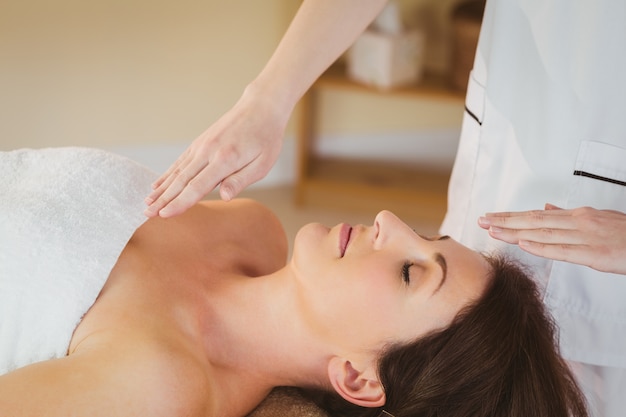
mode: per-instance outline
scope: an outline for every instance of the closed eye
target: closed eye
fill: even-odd
[[[407,286],[410,284],[410,269],[412,265],[413,267],[413,263],[408,261],[403,264],[402,271],[402,278],[404,282]]]

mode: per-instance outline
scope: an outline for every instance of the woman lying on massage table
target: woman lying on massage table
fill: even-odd
[[[8,416],[243,416],[255,408],[275,386],[303,386],[319,403],[334,410],[357,409],[362,416],[547,416],[586,415],[585,407],[572,376],[556,351],[554,330],[532,281],[516,265],[497,257],[485,257],[444,236],[422,237],[387,210],[378,214],[370,226],[306,224],[294,239],[292,259],[286,262],[288,245],[280,222],[267,208],[248,200],[202,202],[180,216],[170,219],[153,218],[139,227],[121,253],[96,300],[73,333],[66,356],[30,364],[0,376],[0,414]],[[345,411],[331,411],[331,415],[347,415]]]

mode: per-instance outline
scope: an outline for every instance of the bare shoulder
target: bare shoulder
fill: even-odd
[[[222,212],[227,216],[234,219],[247,219],[256,223],[265,223],[282,231],[282,225],[276,215],[265,205],[255,200],[246,198],[238,198],[228,202],[220,200],[207,200],[199,202],[198,205],[215,211]]]
[[[249,259],[256,254],[260,255],[262,259],[276,259],[276,265],[271,267],[272,270],[283,266],[287,259],[288,245],[286,234],[281,222],[275,214],[266,206],[252,199],[236,199],[229,202],[217,201],[203,201],[197,205],[205,209],[204,218],[211,221],[213,227],[217,226],[223,236],[233,239]]]
[[[150,256],[157,254],[159,259],[166,259],[170,263],[177,257],[183,257],[179,263],[190,265],[200,262],[208,262],[219,269],[236,270],[248,275],[267,274],[275,271],[286,264],[289,248],[285,232],[280,221],[269,208],[258,202],[248,199],[236,199],[231,201],[209,200],[198,203],[181,215],[166,219],[151,218],[136,231],[129,245],[141,249]]]
[[[107,370],[106,380],[113,381],[114,386],[123,386],[135,394],[129,401],[136,401],[140,410],[136,415],[167,416],[203,417],[211,415],[213,392],[211,380],[207,372],[207,365],[179,345],[172,343],[151,343],[146,346],[140,342],[128,347],[131,353],[123,352],[124,358],[120,360],[115,370]]]
[[[196,416],[201,417],[210,415],[211,399],[208,379],[201,373],[191,357],[170,352],[160,347],[151,348],[139,342],[136,346],[126,345],[112,349],[103,346],[97,349],[88,348],[66,357],[38,363],[22,368],[0,377],[0,401],[3,411],[14,417],[37,415],[45,415],[51,417],[73,415],[106,416],[111,417],[120,416]]]

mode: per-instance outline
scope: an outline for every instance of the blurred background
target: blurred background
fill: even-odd
[[[234,104],[245,86],[261,69],[278,43],[300,4],[299,0],[180,0],[176,2],[160,0],[0,0],[0,151],[55,146],[87,146],[108,149],[131,157],[159,172],[165,170],[194,138]],[[433,100],[430,95],[384,93],[371,95],[367,91],[325,88],[317,101],[315,153],[370,159],[374,154],[390,162],[430,166],[444,172],[451,167],[456,149],[463,109],[463,91],[455,93],[457,99]],[[423,30],[426,41],[422,57],[424,73],[444,75],[450,74],[454,59],[454,25],[452,16],[460,0],[402,0],[397,2],[404,24]],[[293,199],[293,187],[298,183],[298,147],[302,121],[301,111],[296,111],[288,128],[281,157],[271,173],[251,190],[262,199],[266,189],[285,196],[285,208]],[[378,207],[368,210],[342,210],[340,216],[366,216],[369,220]],[[320,211],[310,214],[321,218]]]

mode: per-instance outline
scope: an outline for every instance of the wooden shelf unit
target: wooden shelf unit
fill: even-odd
[[[447,188],[450,170],[430,170],[397,162],[323,157],[315,155],[314,148],[318,115],[318,93],[323,89],[330,89],[363,92],[388,96],[405,96],[426,100],[463,102],[464,93],[451,89],[445,77],[427,75],[416,85],[390,90],[380,90],[353,82],[345,76],[345,69],[340,66],[332,66],[312,87],[301,101],[301,116],[299,130],[297,137],[298,167],[295,200],[296,205],[311,204],[337,208],[358,210],[369,207],[377,207],[389,209],[401,216],[419,217],[431,221],[441,221],[446,212]]]

